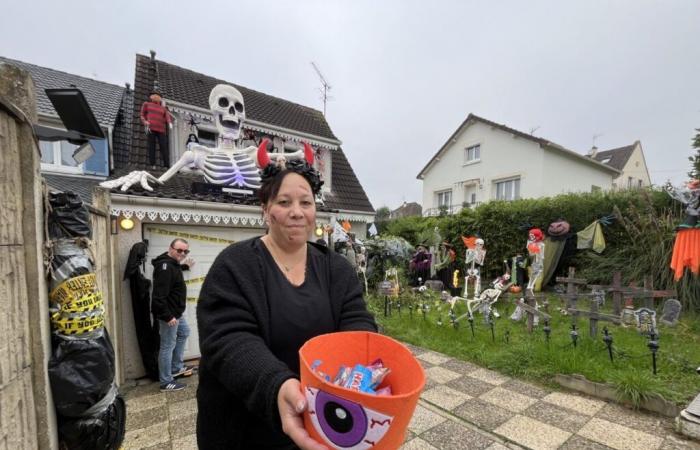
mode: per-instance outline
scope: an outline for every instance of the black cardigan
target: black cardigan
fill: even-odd
[[[201,290],[197,308],[197,317],[201,358],[198,393],[197,441],[199,449],[240,449],[246,432],[245,424],[252,420],[262,420],[269,429],[281,431],[277,402],[278,390],[285,380],[299,377],[269,351],[270,335],[269,303],[266,294],[262,254],[255,246],[257,237],[231,245],[219,254],[210,269]],[[367,311],[357,275],[346,259],[322,246],[309,243],[328,256],[333,320],[338,331],[358,330],[377,331],[373,316]]]

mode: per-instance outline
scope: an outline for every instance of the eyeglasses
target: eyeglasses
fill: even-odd
[[[172,248],[179,254],[183,254],[187,255],[191,252],[187,249],[182,249]]]

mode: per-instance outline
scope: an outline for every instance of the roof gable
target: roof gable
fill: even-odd
[[[485,119],[474,114],[470,113],[464,121],[447,140],[443,145],[428,162],[419,173],[416,178],[422,179],[433,164],[446,151],[451,147],[452,142],[460,132],[472,123],[479,122],[487,125],[499,130],[527,140],[535,143],[545,148],[560,152],[575,158],[580,162],[590,164],[592,163],[600,169],[619,173],[619,170],[601,163],[546,139],[534,136],[492,121]]]
[[[597,152],[593,159],[606,164],[618,170],[622,171],[633,153],[639,142],[637,141],[630,145],[609,150]]]
[[[16,66],[29,72],[35,84],[36,88],[37,113],[41,115],[59,117],[44,90],[51,88],[64,88],[75,87],[81,90],[85,97],[99,124],[106,127],[112,127],[116,122],[125,88],[108,83],[92,79],[7,58],[0,56],[0,61]]]

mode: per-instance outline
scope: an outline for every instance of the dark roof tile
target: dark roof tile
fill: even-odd
[[[627,163],[638,143],[636,142],[630,145],[604,151],[597,152],[594,159],[621,171]]]

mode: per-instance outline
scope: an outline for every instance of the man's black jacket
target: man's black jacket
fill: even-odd
[[[154,268],[153,273],[152,310],[153,315],[159,320],[167,322],[174,318],[179,319],[185,311],[186,305],[186,285],[183,277],[181,265],[166,252],[153,259],[152,262]]]

